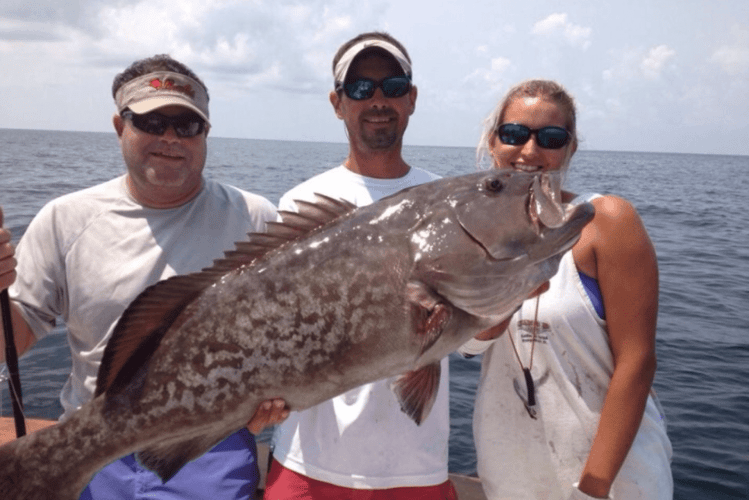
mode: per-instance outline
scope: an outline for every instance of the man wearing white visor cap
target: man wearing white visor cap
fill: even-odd
[[[276,219],[276,208],[265,198],[203,177],[209,126],[208,93],[204,84],[188,67],[164,54],[137,61],[114,78],[113,91],[116,107],[113,123],[121,146],[126,172],[113,180],[55,199],[46,205],[32,221],[16,248],[17,278],[10,288],[14,334],[19,351],[23,352],[54,329],[57,318],[64,318],[72,356],[72,371],[61,393],[64,421],[94,397],[99,369],[107,343],[124,310],[145,288],[171,276],[196,272],[206,267],[250,232],[264,231],[266,221]],[[157,475],[141,466],[132,454],[102,468],[83,492],[81,499],[131,500],[140,499],[196,499],[215,500],[254,498],[258,484],[258,469],[255,440],[249,430],[255,433],[284,417],[283,401],[265,402],[245,429],[236,432],[203,455],[185,465],[165,484]],[[0,262],[9,258],[7,245],[0,245]],[[0,227],[0,241],[7,241],[7,231]]]
[[[446,358],[441,364],[441,372],[432,382],[439,387],[433,407],[427,418],[418,426],[402,410],[390,388],[391,379],[367,384],[304,411],[291,413],[288,419],[276,428],[273,439],[273,459],[267,479],[265,498],[276,500],[301,499],[439,500],[458,499],[447,472],[449,426],[448,363]],[[349,153],[343,164],[304,182],[282,196],[279,209],[298,211],[295,200],[314,201],[314,192],[346,200],[361,207],[407,187],[437,179],[438,175],[407,165],[401,154],[403,136],[416,103],[417,89],[413,84],[411,62],[405,48],[389,34],[374,32],[360,35],[341,46],[333,61],[334,90],[330,92],[330,101],[337,117],[343,121],[349,141]]]

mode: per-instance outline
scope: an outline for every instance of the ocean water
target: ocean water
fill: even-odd
[[[665,410],[674,451],[673,466],[676,499],[749,499],[749,229],[749,157],[589,151],[580,151],[573,160],[567,186],[575,192],[615,193],[632,201],[639,211],[655,245],[660,265],[660,303],[657,338],[658,370],[654,384]],[[16,242],[36,212],[50,199],[109,179],[125,172],[115,134],[8,130],[0,129],[0,203],[5,213],[5,226],[12,229]],[[281,194],[302,180],[339,164],[348,151],[346,144],[333,144],[210,138],[206,175],[263,195],[276,204]],[[21,360],[21,375],[26,413],[31,418],[57,418],[61,412],[58,395],[70,369],[70,356],[61,324],[54,335],[42,341]],[[451,357],[451,410],[450,471],[475,474],[476,463],[471,426],[473,400],[480,367],[480,358],[465,360],[456,356]],[[476,170],[472,148],[404,147],[404,157],[411,164],[448,176]],[[6,382],[0,394],[0,412],[5,416],[13,415]]]

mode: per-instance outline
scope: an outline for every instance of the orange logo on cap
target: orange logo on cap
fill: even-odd
[[[195,93],[190,84],[182,85],[176,85],[172,79],[166,79],[162,81],[158,79],[154,79],[150,81],[150,86],[151,86],[158,90],[172,90],[183,93],[187,95],[192,98],[195,98]]]

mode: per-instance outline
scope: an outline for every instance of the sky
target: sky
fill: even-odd
[[[361,32],[384,29],[403,43],[411,56],[419,98],[403,142],[410,145],[475,147],[483,121],[510,86],[531,77],[559,80],[577,100],[580,150],[749,155],[749,0],[516,1],[506,0],[182,0],[178,2],[155,0],[5,0],[0,5],[0,128],[112,132],[111,79],[136,59],[166,52],[191,67],[207,84],[211,99],[211,135],[219,137],[332,142],[347,142],[343,125],[335,116],[327,96],[332,87],[331,63],[338,46]]]

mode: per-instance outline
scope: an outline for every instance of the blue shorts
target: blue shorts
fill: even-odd
[[[165,483],[154,473],[139,465],[133,455],[127,456],[107,466],[97,473],[82,494],[79,500],[203,500],[221,500],[254,498],[258,485],[259,475],[255,437],[245,428],[231,435],[199,458],[187,464],[173,477]]]

